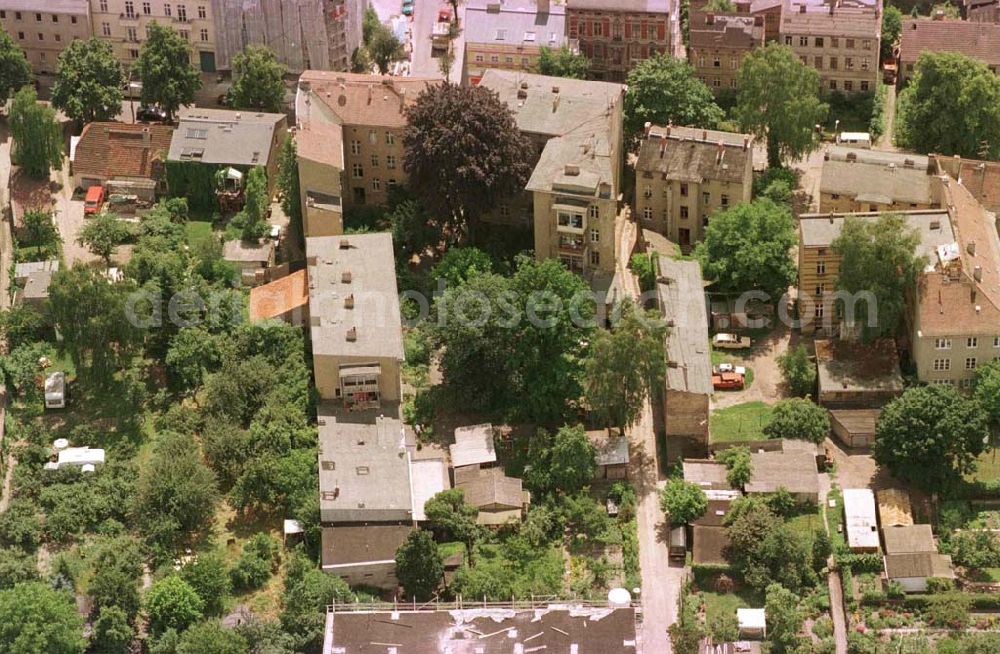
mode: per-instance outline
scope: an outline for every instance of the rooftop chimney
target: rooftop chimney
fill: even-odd
[[[745,136],[743,140],[743,151],[747,151],[749,146],[749,137]]]
[[[644,123],[644,136],[648,138],[649,135],[652,127],[652,123],[648,121]]]
[[[719,140],[717,145],[716,162],[717,166],[722,160],[724,155],[725,149],[725,144],[723,140]]]
[[[706,25],[713,25],[714,23],[714,19],[715,17],[713,12],[708,12],[706,16]]]
[[[344,250],[350,249],[350,242],[349,240],[345,238],[346,239],[341,239],[339,243],[339,249]]]
[[[976,282],[982,282],[982,266],[977,264],[974,268],[973,276]]]
[[[969,254],[974,256],[976,253],[976,244],[974,240],[970,241],[969,241],[966,248],[968,253]]]
[[[355,342],[357,339],[357,327],[352,327],[347,330],[346,336],[346,340],[350,342]]]
[[[345,297],[344,304],[345,309],[353,309],[355,304],[354,295],[351,293]]]
[[[352,279],[352,275],[350,271],[344,271],[342,274],[342,283],[348,284],[351,283]]]
[[[707,141],[707,130],[703,130],[702,133],[702,139],[703,141]]]

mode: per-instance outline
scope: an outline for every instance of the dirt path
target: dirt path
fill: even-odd
[[[2,489],[0,489],[0,513],[5,512],[9,506],[11,493],[13,471],[17,463],[17,461],[13,453],[10,453],[7,460]]]
[[[886,85],[887,87],[884,110],[884,131],[876,145],[876,149],[888,151],[896,151],[897,149],[893,144],[893,138],[896,108],[896,89],[895,85]]]
[[[717,392],[712,396],[711,409],[718,409],[754,401],[760,401],[771,404],[787,396],[782,381],[782,376],[777,363],[777,357],[785,353],[791,345],[797,345],[797,333],[793,341],[792,330],[784,326],[778,326],[759,342],[754,343],[750,355],[746,357],[733,356],[733,362],[739,365],[745,365],[753,369],[753,381],[749,388],[739,391]]]

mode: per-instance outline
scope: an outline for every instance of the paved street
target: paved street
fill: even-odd
[[[441,77],[439,58],[432,56],[432,32],[439,8],[450,7],[448,0],[415,0],[415,8],[412,20],[412,54],[411,75],[419,77]],[[455,83],[461,83],[464,49],[464,38],[460,32],[452,44],[454,59],[449,79]],[[464,5],[459,5],[460,27],[464,20]]]

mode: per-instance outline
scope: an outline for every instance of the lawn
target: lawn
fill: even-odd
[[[212,223],[208,221],[190,220],[185,225],[186,236],[189,244],[192,248],[198,243],[208,238],[212,235]]]
[[[838,487],[834,486],[828,494],[827,505],[823,508],[829,528],[829,533],[834,550],[841,548],[846,548],[846,543],[845,536],[843,532],[843,518],[842,492]],[[831,501],[835,502],[834,506],[828,505]]]
[[[1000,448],[996,449],[989,449],[979,456],[976,471],[966,478],[970,481],[993,482],[996,483],[1000,478]]]
[[[713,624],[713,617],[721,615],[735,615],[737,608],[758,607],[764,605],[764,598],[761,593],[748,587],[737,585],[732,592],[725,593],[716,590],[716,581],[720,571],[700,568],[695,566],[693,570],[694,587],[698,589],[698,595],[704,603],[706,615],[706,624]],[[735,573],[729,573],[730,578],[734,578]]]
[[[772,406],[760,401],[753,401],[713,411],[710,417],[710,441],[715,442],[724,442],[762,440],[767,438],[762,431],[763,427],[769,422],[772,410]]]

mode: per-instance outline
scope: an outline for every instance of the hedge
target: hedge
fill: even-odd
[[[867,606],[895,606],[913,610],[921,610],[926,609],[932,599],[941,596],[927,593],[907,594],[903,599],[890,599],[884,596],[879,597],[874,594],[867,594],[861,598],[861,604]],[[985,611],[1000,611],[1000,594],[992,593],[962,593],[970,599],[974,610]]]
[[[855,572],[879,573],[883,571],[883,558],[881,554],[873,553],[861,553],[839,552],[834,556],[837,566],[843,568],[848,568]]]
[[[215,193],[215,174],[223,166],[192,162],[184,162],[168,161],[165,168],[168,190],[170,197],[186,197],[190,208],[197,212],[211,213],[217,209]]]

